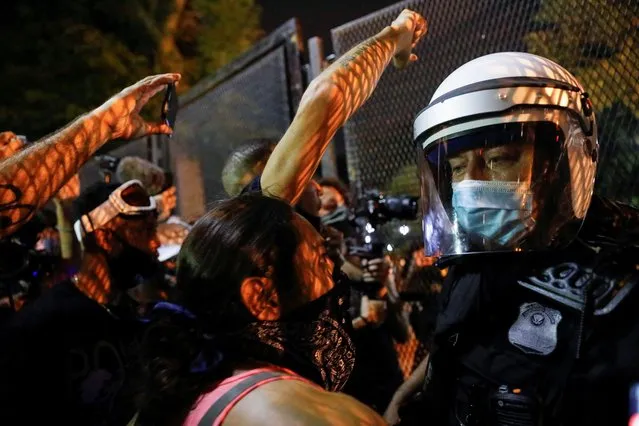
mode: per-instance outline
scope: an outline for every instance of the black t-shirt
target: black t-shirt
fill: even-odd
[[[115,425],[126,424],[134,413],[129,385],[133,354],[137,353],[135,336],[139,330],[140,324],[117,317],[79,291],[72,282],[64,282],[54,287],[14,316],[2,330],[0,353],[0,414],[3,418],[2,424],[36,424],[40,423],[74,425]]]
[[[320,217],[308,213],[297,207],[295,209],[297,213],[304,217],[308,222],[316,228],[319,233],[321,226],[321,221]],[[257,192],[262,192],[261,181],[261,175],[257,175],[242,191],[241,194]]]

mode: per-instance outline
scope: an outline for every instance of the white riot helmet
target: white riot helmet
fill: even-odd
[[[445,256],[487,252],[540,250],[567,245],[576,237],[590,203],[593,191],[598,149],[596,124],[591,101],[577,79],[561,66],[547,59],[527,53],[505,52],[480,57],[463,65],[446,78],[437,90],[427,108],[419,113],[414,124],[414,138],[420,152],[421,195],[425,249],[429,256]]]

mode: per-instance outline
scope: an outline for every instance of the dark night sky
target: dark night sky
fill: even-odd
[[[398,0],[256,0],[262,7],[262,27],[268,33],[292,17],[298,18],[301,24],[303,37],[307,39],[316,36],[323,37],[324,45],[326,55],[332,54],[330,39],[330,29],[338,26],[393,4]]]

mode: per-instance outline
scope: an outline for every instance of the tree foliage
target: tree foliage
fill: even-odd
[[[547,0],[542,3],[535,20],[537,29],[526,36],[529,51],[554,60],[576,75],[591,96],[597,113],[601,152],[597,183],[599,193],[605,196],[639,205],[639,185],[636,180],[639,175],[639,2],[632,2],[616,0]]]
[[[53,1],[23,0],[9,3],[5,7],[0,37],[4,42],[4,60],[0,70],[0,128],[27,135],[32,140],[54,130],[80,114],[96,106],[121,89],[149,74],[176,71],[184,74],[178,90],[183,91],[204,76],[222,66],[247,49],[262,35],[259,26],[260,10],[253,0],[95,0]],[[149,107],[149,114],[154,117],[159,109],[157,103]]]
[[[592,97],[595,107],[599,112],[619,102],[639,118],[639,3],[614,0],[548,0],[543,2],[535,18],[538,29],[528,34],[526,40],[529,51],[554,60],[576,75]]]

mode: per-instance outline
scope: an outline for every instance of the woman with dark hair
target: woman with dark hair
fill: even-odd
[[[220,202],[196,223],[184,242],[178,259],[177,286],[181,294],[181,305],[158,303],[145,339],[143,352],[145,380],[139,400],[139,421],[145,425],[198,425],[243,424],[366,425],[385,424],[376,413],[348,396],[326,391],[339,391],[347,381],[354,364],[354,351],[347,329],[350,325],[343,287],[333,281],[334,266],[327,254],[324,240],[316,228],[291,208],[300,201],[319,164],[325,150],[336,131],[370,96],[383,71],[391,61],[401,69],[418,58],[410,51],[426,32],[426,22],[419,14],[405,9],[392,24],[346,53],[311,82],[301,100],[294,119],[266,162],[259,178],[249,185],[248,194]]]
[[[354,351],[349,335],[343,285],[334,284],[332,263],[326,253],[323,240],[310,223],[296,213],[287,203],[258,194],[248,194],[218,203],[197,222],[183,244],[178,260],[177,277],[180,305],[161,303],[154,308],[142,349],[144,382],[138,400],[139,412],[137,422],[141,425],[217,425],[225,421],[231,424],[262,424],[267,417],[270,424],[385,424],[377,414],[351,397],[333,392],[343,388],[354,366]]]

